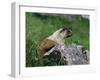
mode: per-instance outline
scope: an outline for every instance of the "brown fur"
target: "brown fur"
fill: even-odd
[[[38,45],[37,50],[37,52],[38,56],[42,57],[44,54],[57,44],[57,43],[52,40],[46,39],[45,39]]]

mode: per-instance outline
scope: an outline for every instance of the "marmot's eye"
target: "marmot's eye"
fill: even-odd
[[[61,33],[67,30],[67,28],[61,28],[63,29],[59,32]]]
[[[69,30],[67,28],[63,28],[62,31]]]

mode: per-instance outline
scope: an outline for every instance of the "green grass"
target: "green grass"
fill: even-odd
[[[26,67],[41,66],[43,65],[38,62],[40,61],[36,61],[36,47],[39,42],[45,38],[49,36],[58,29],[62,27],[63,26],[67,26],[72,29],[73,34],[72,37],[68,38],[65,39],[65,43],[66,45],[74,43],[79,44],[83,46],[88,49],[89,49],[89,21],[88,19],[84,19],[82,16],[78,15],[74,16],[74,20],[70,21],[69,19],[59,16],[55,16],[47,15],[43,16],[38,14],[34,14],[27,12],[26,15]]]

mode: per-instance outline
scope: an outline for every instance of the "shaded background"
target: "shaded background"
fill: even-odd
[[[73,43],[78,44],[83,46],[89,50],[89,16],[87,15],[77,15],[65,14],[67,15],[63,14],[54,14],[40,13],[36,13],[26,12],[26,67],[40,66],[44,66],[41,64],[39,64],[39,62],[35,60],[36,56],[36,47],[40,41],[49,36],[54,32],[60,28],[64,26],[65,26],[72,29],[73,34],[72,37],[68,38],[65,39],[65,43],[66,45],[71,44]]]

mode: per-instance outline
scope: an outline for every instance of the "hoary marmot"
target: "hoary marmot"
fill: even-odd
[[[39,57],[41,57],[52,48],[56,45],[59,44],[64,44],[65,40],[63,40],[67,37],[70,37],[72,35],[72,31],[70,29],[66,28],[60,28],[60,29],[56,31],[50,36],[46,38],[38,45],[37,49],[37,53]]]

